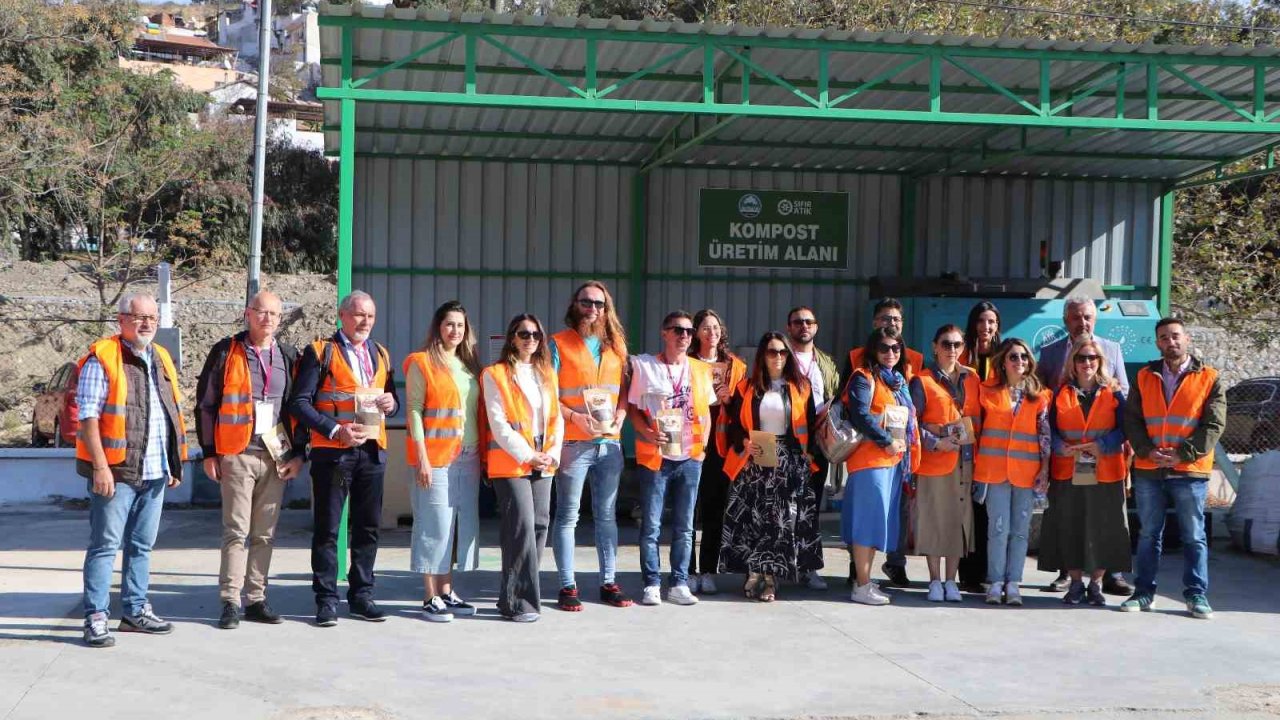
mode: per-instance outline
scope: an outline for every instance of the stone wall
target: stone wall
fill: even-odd
[[[1209,365],[1218,369],[1224,385],[1228,388],[1247,378],[1280,375],[1280,336],[1263,348],[1257,349],[1250,341],[1240,338],[1221,328],[1208,326],[1189,326],[1193,342],[1193,352]]]

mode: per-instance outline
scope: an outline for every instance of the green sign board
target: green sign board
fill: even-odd
[[[700,190],[700,208],[698,262],[700,266],[812,269],[847,269],[849,241],[849,195],[841,192],[768,191],[733,189],[704,189]]]

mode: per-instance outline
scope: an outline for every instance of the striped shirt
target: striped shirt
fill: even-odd
[[[139,356],[146,365],[149,391],[149,419],[146,450],[140,477],[144,481],[169,478],[167,450],[168,432],[166,416],[158,394],[157,370],[153,351],[148,347],[148,351]],[[77,394],[80,421],[101,416],[109,389],[103,368],[96,357],[91,357],[84,363],[79,376]]]

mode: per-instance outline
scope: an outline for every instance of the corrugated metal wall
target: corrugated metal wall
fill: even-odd
[[[1048,259],[1064,261],[1064,277],[1095,279],[1106,285],[1156,286],[1160,190],[1157,185],[1143,183],[943,177],[923,181],[918,194],[916,272],[929,277],[952,271],[973,277],[1040,277],[1040,243],[1048,242]]]

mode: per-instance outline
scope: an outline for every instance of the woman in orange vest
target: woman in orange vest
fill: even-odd
[[[1049,467],[1050,439],[1048,417],[1051,395],[1042,385],[1035,371],[1035,360],[1028,345],[1018,337],[1002,341],[992,360],[993,372],[980,387],[981,421],[974,475],[975,480],[986,488],[985,501],[988,517],[988,582],[987,603],[1020,606],[1022,602],[1019,588],[1025,563],[1034,497],[1047,491]]]
[[[926,556],[930,577],[927,599],[932,602],[961,602],[961,595],[956,580],[960,559],[974,548],[974,522],[971,502],[974,448],[973,442],[979,423],[979,380],[976,370],[961,364],[958,359],[965,345],[964,337],[957,325],[949,324],[938,328],[933,341],[934,363],[911,380],[911,393],[921,432],[922,452],[917,474],[915,552]],[[945,584],[939,567],[944,556],[946,560]]]
[[[424,587],[423,617],[432,622],[449,622],[456,616],[474,616],[476,608],[462,600],[452,588],[451,565],[456,527],[459,570],[476,570],[478,563],[478,493],[482,466],[479,448],[479,366],[475,349],[475,336],[464,308],[458,301],[448,301],[436,309],[422,348],[406,357],[404,364],[408,413],[407,420],[406,459],[414,474],[410,489],[414,520],[411,539],[411,570],[422,575]]]
[[[992,302],[983,300],[977,303],[969,310],[964,338],[965,348],[959,359],[960,364],[974,369],[980,381],[985,381],[991,373],[991,358],[1001,343],[1001,318],[998,308]],[[975,531],[973,550],[960,560],[958,575],[959,587],[963,592],[982,593],[987,573],[987,513],[984,503],[975,501],[971,504]],[[975,485],[975,490],[980,490],[986,486]]]
[[[823,564],[816,495],[811,483],[813,442],[810,432],[816,412],[808,379],[802,374],[783,334],[769,331],[759,341],[750,378],[739,382],[724,413],[728,415],[724,471],[731,481],[723,525],[723,543],[718,564],[721,572],[746,573],[745,596],[771,603],[776,597],[776,578],[798,580],[803,574],[819,571]],[[773,436],[768,448],[751,440],[755,431]]]
[[[896,549],[898,542],[901,495],[919,448],[914,410],[905,376],[907,365],[904,342],[899,332],[891,327],[880,327],[871,333],[861,351],[861,365],[854,368],[842,399],[850,420],[864,439],[845,462],[848,473],[841,510],[842,538],[852,554],[856,580],[851,596],[854,602],[871,605],[885,605],[891,601],[869,577],[877,548],[888,553]]]
[[[700,552],[695,538],[689,565],[689,589],[693,593],[714,594],[718,591],[715,575],[719,561],[725,509],[729,491],[729,479],[725,474],[724,465],[730,416],[726,409],[734,389],[747,375],[746,363],[729,350],[730,343],[728,329],[716,311],[708,308],[694,314],[695,335],[687,354],[712,366],[714,388],[718,403],[712,407],[713,441],[708,444],[701,472],[695,515],[701,520],[702,542]]]
[[[1124,453],[1123,413],[1126,401],[1117,381],[1110,375],[1103,349],[1091,338],[1076,341],[1065,360],[1063,380],[1049,412],[1053,451],[1050,471],[1049,506],[1043,518],[1038,565],[1039,570],[1067,571],[1072,581],[1062,601],[1073,606],[1087,599],[1090,605],[1106,605],[1101,583],[1107,571],[1127,571],[1132,567],[1125,504],[1126,459]],[[1086,571],[1091,576],[1087,589],[1082,578]]]
[[[486,453],[487,475],[494,485],[501,517],[500,532],[502,572],[497,606],[503,617],[516,622],[536,622],[540,617],[539,561],[545,547],[549,521],[552,482],[558,462],[563,439],[563,420],[559,407],[557,378],[550,361],[542,323],[532,314],[519,314],[510,321],[498,361],[482,372],[482,390],[489,434]]]

